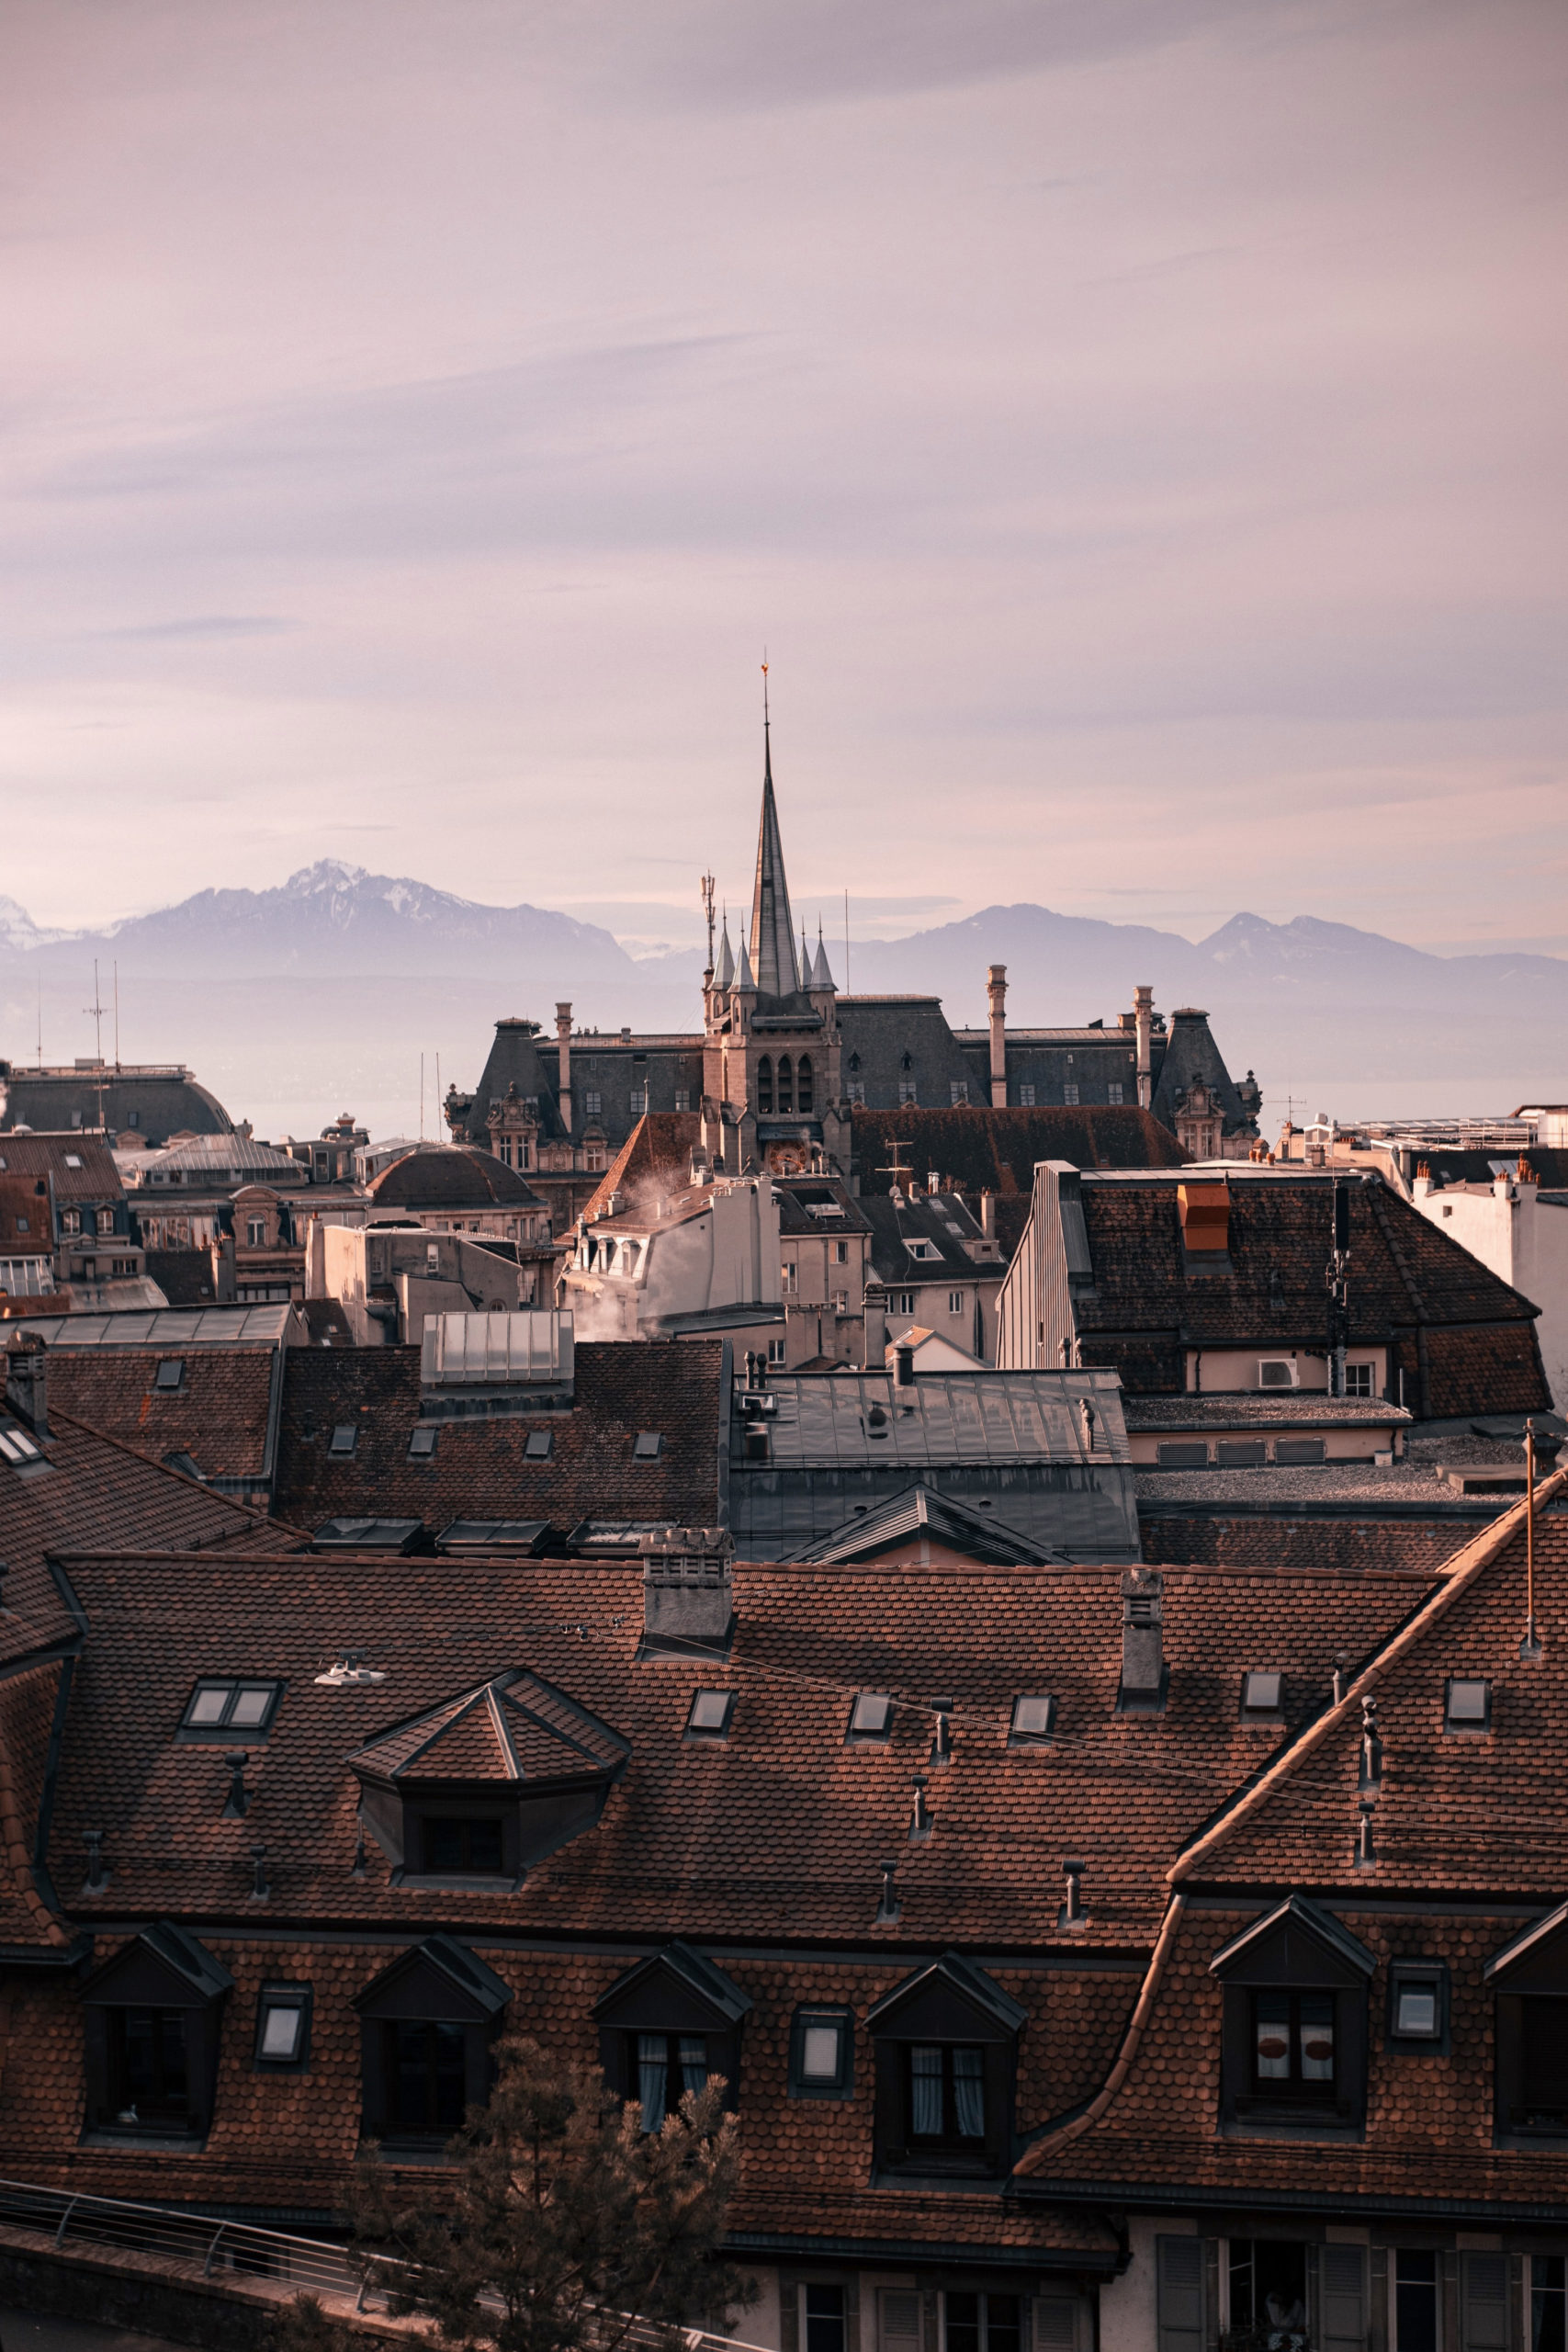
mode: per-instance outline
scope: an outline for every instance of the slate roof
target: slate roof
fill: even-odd
[[[164,1250],[149,1250],[144,1252],[144,1269],[148,1278],[154,1282],[171,1307],[197,1307],[213,1304],[213,1268],[209,1250],[191,1247]]]
[[[314,1527],[331,1518],[369,1515],[421,1520],[433,1531],[459,1519],[546,1520],[569,1529],[582,1520],[618,1517],[639,1522],[713,1525],[720,1521],[720,1430],[728,1438],[720,1400],[721,1341],[584,1345],[576,1347],[574,1407],[442,1419],[434,1456],[410,1461],[410,1432],[422,1415],[419,1348],[292,1349],[287,1352],[275,1509],[294,1523]],[[333,1428],[344,1423],[360,1430],[353,1457],[334,1460],[328,1452]],[[634,1440],[643,1431],[658,1433],[663,1442],[656,1459],[634,1460]],[[552,1441],[547,1459],[528,1459],[525,1449],[530,1430],[547,1431]]]
[[[408,1154],[388,1165],[365,1189],[374,1216],[389,1208],[418,1210],[479,1210],[494,1206],[542,1208],[545,1204],[522,1176],[488,1150],[456,1146]]]
[[[863,1195],[858,1206],[872,1233],[870,1259],[876,1279],[887,1286],[903,1286],[932,1282],[1000,1280],[1006,1267],[999,1251],[983,1258],[973,1257],[965,1243],[978,1244],[984,1239],[978,1222],[961,1193],[944,1193],[918,1198]],[[924,1244],[919,1254],[910,1254],[910,1242]]]
[[[987,1189],[1002,1194],[1030,1194],[1037,1161],[1063,1159],[1080,1168],[1174,1168],[1187,1159],[1169,1129],[1138,1107],[1100,1105],[996,1109],[974,1104],[955,1108],[902,1107],[897,1110],[856,1109],[852,1115],[853,1154],[863,1195],[886,1193],[894,1180],[886,1173],[895,1140],[904,1145],[903,1161],[922,1183],[929,1169],[950,1178],[972,1197]]]
[[[1085,1362],[1117,1364],[1128,1391],[1184,1389],[1186,1349],[1328,1344],[1325,1268],[1332,1244],[1332,1177],[1326,1172],[1266,1170],[1239,1162],[1228,1176],[1228,1247],[1222,1269],[1196,1273],[1184,1259],[1177,1177],[1085,1172],[1078,1181],[1092,1272],[1073,1295]],[[1405,1376],[1405,1398],[1421,1419],[1551,1408],[1529,1302],[1376,1179],[1349,1183],[1350,1277],[1349,1340],[1358,1345],[1392,1342]]]
[[[102,1069],[51,1068],[32,1071],[12,1064],[6,1077],[8,1097],[3,1118],[41,1131],[71,1131],[73,1114],[79,1114],[85,1127],[96,1127],[101,1115],[109,1134],[132,1128],[153,1143],[177,1132],[228,1133],[233,1123],[216,1097],[181,1067],[103,1066]]]
[[[801,1554],[803,1564],[852,1564],[867,1561],[915,1537],[927,1537],[945,1549],[990,1565],[1043,1565],[1054,1557],[1058,1565],[1067,1564],[1004,1523],[917,1481],[901,1494],[850,1518],[819,1543]]]
[[[59,1409],[160,1463],[175,1453],[188,1457],[205,1477],[262,1481],[270,1476],[273,1430],[284,1351],[275,1345],[142,1349],[73,1349],[68,1332],[47,1353],[51,1416]],[[178,1388],[158,1387],[160,1366],[177,1361],[183,1367]]]

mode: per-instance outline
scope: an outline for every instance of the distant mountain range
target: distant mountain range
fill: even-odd
[[[682,1030],[697,1026],[701,954],[693,948],[634,959],[609,932],[543,908],[485,906],[417,882],[324,860],[270,890],[211,890],[98,933],[45,932],[11,900],[0,899],[0,1054],[31,1061],[41,1012],[46,1058],[70,1058],[94,1046],[84,1015],[97,956],[106,1004],[117,966],[124,1058],[186,1060],[241,1114],[251,1102],[408,1094],[421,1050],[463,1085],[478,1079],[496,1016],[527,1012],[550,1026],[557,1000],[570,999],[580,1024]],[[1281,926],[1243,912],[1196,945],[1171,933],[1067,915],[1028,903],[993,908],[897,942],[851,943],[849,981],[853,993],[939,993],[956,1025],[984,1022],[987,967],[1009,966],[1009,1021],[1020,1026],[1074,1024],[1129,1009],[1134,983],[1152,983],[1157,1006],[1204,1005],[1233,1071],[1254,1067],[1271,1098],[1309,1089],[1340,1110],[1406,1107],[1413,1086],[1434,1111],[1505,1110],[1524,1096],[1568,1099],[1568,960],[1535,954],[1439,956],[1353,927],[1302,917]],[[844,948],[829,948],[840,987]]]

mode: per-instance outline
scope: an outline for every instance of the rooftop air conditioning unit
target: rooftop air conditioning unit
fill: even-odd
[[[1269,1391],[1296,1390],[1300,1385],[1299,1366],[1293,1359],[1284,1358],[1259,1359],[1258,1385],[1260,1390]]]

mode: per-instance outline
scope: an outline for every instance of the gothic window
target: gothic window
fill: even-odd
[[[808,1056],[801,1056],[797,1069],[796,1099],[798,1111],[802,1114],[809,1114],[813,1109],[813,1073],[811,1061]]]
[[[757,1075],[759,1112],[771,1115],[773,1106],[773,1067],[771,1057],[764,1055],[759,1062]]]
[[[862,1067],[861,1058],[857,1053],[852,1053],[849,1058],[848,1068],[852,1072],[858,1073]]]
[[[789,1114],[793,1108],[793,1076],[791,1060],[788,1056],[781,1056],[778,1062],[777,1080],[777,1108],[780,1114]]]
[[[903,1071],[907,1072],[912,1070],[912,1056],[907,1051],[901,1056],[900,1067]]]

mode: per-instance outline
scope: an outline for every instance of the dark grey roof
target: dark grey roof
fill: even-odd
[[[451,1147],[409,1154],[389,1164],[368,1186],[369,1198],[377,1209],[389,1207],[473,1209],[499,1206],[544,1207],[544,1204],[523,1177],[490,1151]]]
[[[781,998],[797,995],[803,981],[795,945],[771,766],[771,741],[765,725],[764,775],[750,941],[750,957],[753,978],[760,998]]]
[[[1044,1565],[1064,1560],[1065,1555],[1042,1547],[1001,1521],[917,1482],[900,1493],[856,1513],[820,1542],[800,1552],[801,1564],[845,1564],[862,1561],[894,1544],[922,1533],[980,1562],[994,1565]]]
[[[1100,1371],[987,1372],[977,1373],[919,1372],[908,1385],[898,1385],[889,1372],[840,1372],[831,1374],[770,1374],[768,1391],[774,1408],[765,1417],[774,1464],[897,1464],[912,1467],[931,1464],[1022,1462],[1080,1465],[1088,1460],[1080,1406],[1087,1399],[1096,1414],[1094,1456],[1109,1464],[1130,1461],[1118,1384],[1114,1374]]]
[[[870,1259],[877,1279],[885,1284],[903,1284],[960,1276],[976,1280],[988,1271],[998,1280],[1005,1269],[999,1253],[988,1259],[973,1258],[964,1243],[982,1241],[981,1227],[960,1194],[943,1193],[896,1200],[891,1194],[862,1195],[857,1205],[872,1231]],[[911,1252],[910,1243],[922,1245]]]
[[[111,1135],[130,1128],[159,1144],[174,1133],[218,1134],[231,1132],[234,1124],[221,1103],[181,1066],[106,1066],[100,1069],[49,1067],[34,1071],[12,1066],[4,1075],[8,1098],[0,1113],[0,1129],[24,1125],[36,1130],[72,1129],[74,1114],[85,1129],[103,1125]]]

